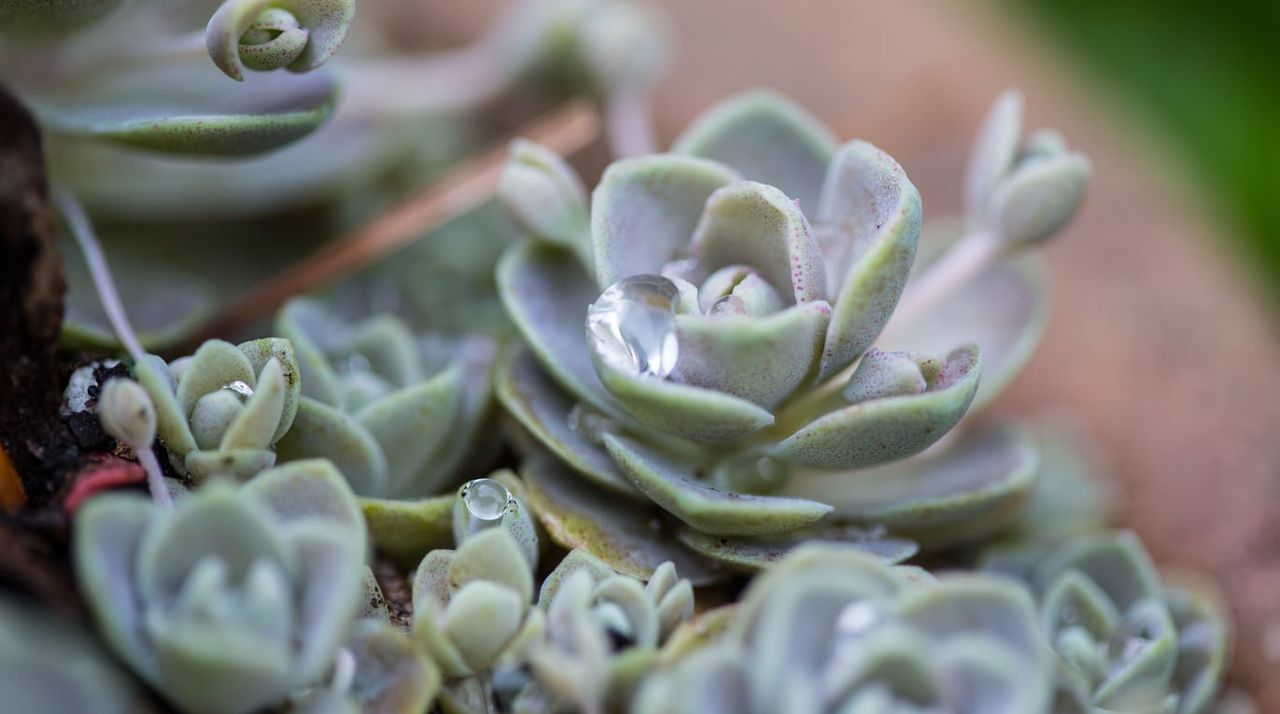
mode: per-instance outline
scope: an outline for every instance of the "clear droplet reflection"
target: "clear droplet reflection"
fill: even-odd
[[[614,369],[633,375],[665,378],[674,370],[678,357],[678,347],[675,326],[675,314],[678,290],[672,281],[657,275],[636,275],[613,284],[589,307],[586,324],[588,342],[599,359]]]
[[[239,396],[243,399],[247,399],[253,396],[255,390],[242,380],[236,380],[222,386],[221,389],[229,391]]]
[[[469,515],[484,521],[495,521],[501,519],[513,498],[507,488],[494,479],[483,478],[470,481],[462,487],[461,494]]]

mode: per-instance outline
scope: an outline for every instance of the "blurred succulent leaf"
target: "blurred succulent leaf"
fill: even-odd
[[[355,0],[225,0],[209,20],[205,35],[210,58],[223,73],[236,80],[243,80],[245,67],[261,71],[285,68],[292,72],[308,72],[323,64],[334,55],[342,44],[355,14]]]
[[[731,167],[744,177],[776,187],[797,200],[804,209],[817,206],[825,171],[834,154],[837,142],[831,131],[806,110],[785,97],[767,90],[757,90],[736,96],[703,113],[675,142],[673,151],[713,160]]]
[[[301,398],[293,427],[277,445],[277,454],[282,461],[316,457],[329,459],[335,463],[357,493],[380,493],[384,487],[389,473],[385,454],[371,434],[338,409],[308,398]]]
[[[1016,245],[1025,245],[1044,240],[1061,230],[1075,213],[1092,173],[1091,163],[1082,155],[1075,152],[1031,161],[998,187],[991,197],[991,219],[1003,241]]]
[[[1023,97],[1017,90],[1008,90],[1001,95],[989,110],[978,133],[967,162],[964,180],[965,205],[967,213],[971,216],[981,215],[982,210],[999,182],[1014,165],[1022,132]]]
[[[824,473],[796,474],[778,494],[811,499],[832,505],[836,516],[856,521],[881,524],[896,533],[917,541],[927,550],[972,541],[995,532],[1012,518],[1033,484],[1039,459],[1032,439],[1022,430],[1009,427],[991,427],[966,433],[938,454],[927,454],[902,462],[840,475]],[[856,479],[856,488],[852,487],[841,478]]]
[[[573,250],[587,271],[593,268],[590,240],[590,224],[587,192],[580,179],[563,158],[538,144],[517,138],[511,145],[510,158],[504,166],[498,188],[499,196],[516,225],[533,236]]]
[[[387,458],[388,489],[398,493],[408,481],[425,467],[428,460],[441,449],[453,430],[458,406],[463,390],[461,368],[449,368],[425,381],[395,392],[366,406],[355,414],[355,420],[371,434]]]
[[[790,531],[813,524],[828,514],[832,508],[822,503],[792,498],[782,498],[721,492],[698,481],[678,462],[627,437],[608,435],[605,439],[606,448],[635,485],[666,510],[698,530],[716,535],[760,535]]]
[[[736,174],[722,164],[687,156],[668,154],[618,161],[607,169],[593,193],[591,224],[596,283],[602,289],[630,275],[656,274],[686,246],[698,223],[705,204],[712,193],[736,180]]]
[[[456,498],[451,494],[416,501],[411,500],[360,498],[360,505],[368,526],[370,539],[380,552],[403,566],[414,566],[431,550],[448,547],[453,542],[451,512]]]
[[[16,0],[5,3],[0,10],[0,34],[11,40],[28,40],[33,37],[42,39],[86,28],[104,20],[120,9],[130,4],[131,0]]]
[[[354,625],[345,645],[357,661],[351,694],[366,714],[418,714],[427,709],[439,690],[442,677],[435,666],[402,631],[388,623],[371,620],[361,620]]]
[[[681,542],[710,561],[718,562],[735,570],[751,573],[766,569],[776,563],[801,544],[808,542],[840,543],[868,554],[887,564],[897,564],[914,556],[920,548],[913,541],[888,535],[874,529],[819,525],[815,527],[772,537],[722,537],[687,528],[677,531]]]
[[[35,113],[53,133],[87,137],[149,151],[198,156],[248,156],[281,147],[314,131],[328,119],[336,103],[336,81],[330,73],[314,72],[304,76],[272,74],[257,75],[242,86],[229,86],[224,76],[203,59],[137,65],[130,70],[68,83],[55,91],[27,96]]]
[[[592,487],[548,455],[535,453],[526,458],[520,469],[532,507],[551,539],[566,549],[580,548],[595,556],[617,572],[646,580],[664,562],[673,561],[681,575],[699,586],[718,578],[718,574],[698,561],[692,554],[666,534],[655,510],[641,508]]]

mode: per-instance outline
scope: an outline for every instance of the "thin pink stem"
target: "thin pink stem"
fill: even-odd
[[[162,470],[154,454],[150,449],[150,444],[142,448],[134,449],[140,463],[147,474],[148,485],[153,500],[162,507],[172,508],[172,499],[164,479]]]
[[[657,145],[650,104],[645,93],[638,90],[623,90],[607,97],[604,103],[604,110],[606,134],[611,151],[616,159],[628,158],[656,153]]]
[[[52,192],[53,202],[65,220],[83,255],[108,319],[121,342],[135,361],[140,361],[146,354],[128,320],[103,252],[87,216],[74,196],[60,187],[55,187]]]

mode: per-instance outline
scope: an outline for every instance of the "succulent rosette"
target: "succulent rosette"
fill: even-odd
[[[292,347],[286,339],[266,338],[235,345],[219,340],[208,340],[192,355],[167,364],[156,355],[145,355],[133,367],[134,376],[146,391],[155,409],[156,431],[177,470],[198,482],[221,474],[245,480],[276,463],[275,445],[292,425],[298,407],[300,381]]]
[[[93,498],[79,511],[75,525],[74,556],[79,582],[105,641],[138,675],[184,712],[251,712],[281,702],[292,693],[321,683],[361,606],[366,538],[360,510],[344,479],[328,461],[296,462],[264,472],[242,487],[218,481],[179,499],[172,509],[132,496],[110,495]]]
[[[433,496],[450,485],[465,462],[489,405],[489,366],[494,349],[486,339],[415,334],[403,321],[387,313],[352,323],[340,319],[317,302],[298,298],[282,308],[276,328],[294,344],[303,379],[295,427],[280,446],[282,459],[324,457],[334,460],[360,496],[393,499]]]
[[[1129,532],[1078,535],[1058,543],[992,548],[985,558],[986,569],[1021,576],[1038,595],[1040,627],[1057,654],[1060,673],[1057,712],[1163,712],[1193,714],[1209,711],[1222,684],[1228,649],[1228,622],[1213,593],[1203,586],[1183,587],[1166,584],[1139,539]]]
[[[983,575],[947,575],[937,580],[916,570],[893,568],[844,546],[809,545],[796,549],[749,587],[729,626],[709,643],[656,670],[643,684],[632,711],[644,714],[651,712],[763,713],[783,711],[810,714],[829,712],[953,712],[959,714],[1044,714],[1050,711],[1053,680],[1052,655],[1038,631],[1031,597],[1015,580]]]
[[[865,141],[837,145],[832,133],[804,110],[776,94],[757,92],[731,99],[695,121],[669,152],[611,164],[591,196],[563,160],[525,141],[515,144],[500,192],[514,220],[533,238],[504,254],[498,277],[504,304],[530,349],[504,361],[496,390],[502,403],[563,466],[525,473],[534,506],[549,523],[571,520],[549,510],[571,490],[590,490],[654,504],[680,524],[675,536],[700,553],[750,569],[770,562],[801,538],[854,540],[894,561],[915,551],[908,543],[883,544],[877,525],[936,546],[976,538],[999,529],[1029,488],[1035,472],[1035,447],[1018,429],[994,428],[973,432],[943,451],[912,460],[956,425],[979,393],[979,375],[990,372],[1001,385],[1025,358],[1040,326],[1038,293],[1022,269],[978,271],[947,291],[912,301],[911,279],[921,227],[921,197],[897,162]],[[948,251],[929,251],[927,268],[946,265],[953,250],[972,253],[973,242],[996,247],[978,257],[998,256],[1027,242],[993,229]],[[957,319],[945,333],[955,341],[920,347],[921,326],[947,310]],[[649,570],[662,559],[625,563],[598,544],[594,551],[622,570]],[[889,322],[905,290],[911,304],[904,321]],[[917,278],[925,294],[937,279],[928,268]],[[984,327],[987,307],[1013,302]],[[562,544],[589,548],[584,539],[563,538]]]

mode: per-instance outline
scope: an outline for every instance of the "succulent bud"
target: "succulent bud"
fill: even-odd
[[[558,155],[535,143],[518,138],[511,145],[510,159],[504,168],[499,182],[499,194],[514,222],[522,229],[539,237],[571,248],[586,260],[589,256],[589,236],[587,196],[584,186],[571,167]]]
[[[98,415],[104,429],[111,435],[123,443],[136,450],[149,449],[155,438],[157,425],[155,409],[146,391],[134,379],[114,378],[107,381],[102,387],[98,402]]]

